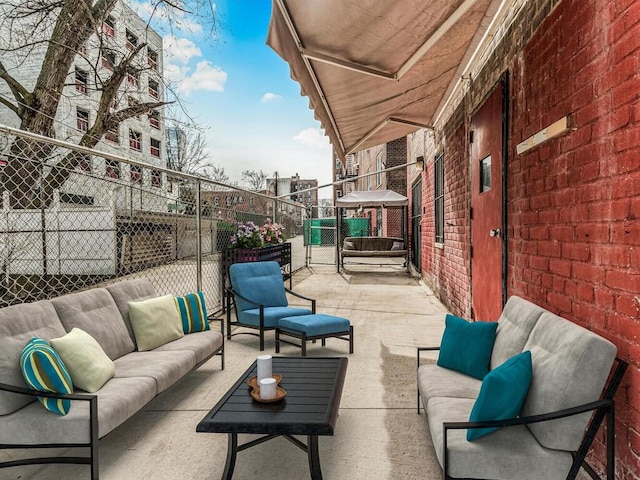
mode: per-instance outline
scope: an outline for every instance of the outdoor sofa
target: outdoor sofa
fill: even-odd
[[[341,251],[341,263],[344,267],[344,259],[347,257],[407,257],[407,250],[403,239],[392,237],[379,237],[369,236],[367,237],[345,237],[343,243]]]
[[[170,334],[179,338],[147,350],[150,346],[164,341],[153,337],[157,332],[158,310],[148,310],[152,337],[144,337],[144,348],[140,342],[141,323],[131,324],[129,301],[140,312],[153,299],[161,299],[148,279],[140,278],[38,302],[21,304],[0,309],[0,448],[61,447],[87,447],[89,452],[87,456],[69,457],[44,457],[2,462],[0,468],[31,464],[54,463],[79,463],[91,465],[91,478],[98,479],[98,441],[140,410],[155,397],[216,354],[220,355],[224,369],[224,345],[222,328],[210,328],[180,336],[178,331]],[[77,389],[68,395],[38,392],[27,387],[21,368],[21,352],[30,338],[37,337],[49,342],[56,350],[60,338],[81,338],[74,354],[96,345],[82,337],[66,336],[71,331],[87,334],[95,340],[105,354],[115,367],[112,377],[94,393],[89,394]],[[71,400],[67,415],[60,415],[47,410],[36,400],[37,396]],[[88,364],[82,374],[100,373],[107,359],[92,372]],[[72,377],[71,366],[67,364]]]
[[[541,480],[574,479],[582,465],[593,478],[600,478],[584,460],[599,427],[606,415],[607,479],[613,480],[615,468],[614,441],[615,422],[613,397],[628,364],[616,358],[616,347],[607,340],[524,299],[514,296],[507,301],[497,325],[484,322],[468,322],[449,315],[440,347],[418,348],[418,414],[422,402],[437,457],[446,479]],[[437,363],[427,362],[422,355],[428,350],[439,350]],[[610,376],[613,363],[617,368]]]

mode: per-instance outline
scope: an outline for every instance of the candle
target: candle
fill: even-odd
[[[258,384],[263,379],[272,377],[272,359],[271,355],[262,355],[257,357],[257,378]]]
[[[265,400],[272,399],[276,398],[276,380],[273,378],[265,378],[259,381],[260,391],[260,398]]]

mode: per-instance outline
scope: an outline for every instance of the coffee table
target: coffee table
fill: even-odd
[[[277,437],[282,436],[307,453],[312,480],[321,480],[322,476],[318,449],[318,435],[333,435],[338,413],[348,360],[343,357],[314,357],[296,358],[274,357],[272,371],[283,376],[280,385],[287,393],[286,397],[279,401],[271,403],[261,403],[252,399],[247,381],[257,373],[257,366],[255,361],[197,426],[196,431],[210,433],[228,433],[228,449],[222,480],[230,480],[233,474],[237,453]],[[264,434],[264,436],[238,446],[238,434]],[[306,445],[292,435],[308,436]]]

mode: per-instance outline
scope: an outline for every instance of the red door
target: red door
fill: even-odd
[[[472,173],[472,294],[473,317],[478,320],[497,321],[503,308],[503,245],[504,239],[503,222],[503,105],[502,84],[499,84],[471,119],[472,138],[471,151]]]

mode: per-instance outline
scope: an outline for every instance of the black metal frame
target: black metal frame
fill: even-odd
[[[353,326],[350,325],[349,330],[347,331],[336,332],[313,336],[307,336],[305,332],[291,330],[280,327],[276,328],[275,337],[275,353],[280,353],[280,342],[300,348],[301,348],[303,357],[306,357],[306,343],[309,341],[315,341],[320,339],[323,347],[326,345],[326,338],[335,338],[349,342],[349,352],[351,355],[354,351],[353,330]],[[281,335],[293,337],[298,339],[302,342],[300,344],[285,340],[280,338]]]
[[[0,462],[0,469],[17,466],[44,464],[85,464],[91,466],[91,480],[99,479],[98,456],[98,395],[86,394],[63,394],[38,391],[6,384],[0,382],[0,390],[34,397],[46,397],[60,399],[66,399],[74,401],[89,401],[89,433],[90,439],[89,443],[67,443],[28,445],[14,444],[0,444],[0,449],[6,450],[10,449],[53,448],[88,448],[89,452],[87,456],[34,457],[4,462]]]
[[[444,431],[443,442],[443,479],[448,480],[475,480],[477,479],[452,477],[448,473],[448,460],[447,435],[450,430],[500,427],[498,428],[520,425],[526,425],[569,417],[590,412],[594,412],[592,416],[578,450],[572,453],[573,459],[572,465],[565,480],[575,480],[582,466],[593,480],[603,480],[586,461],[587,454],[605,417],[607,418],[606,427],[606,447],[607,451],[606,480],[615,480],[615,406],[614,397],[629,364],[616,356],[617,365],[604,390],[604,394],[600,400],[558,411],[512,419],[491,421],[473,422],[443,422]],[[424,351],[432,351],[439,350],[439,347],[421,347],[417,349],[418,367],[420,366],[420,353]],[[418,388],[418,415],[420,412],[420,394]]]
[[[27,396],[86,401],[90,402],[89,413],[89,421],[90,443],[65,443],[28,445],[30,444],[0,444],[0,450],[63,448],[89,448],[89,454],[85,456],[33,457],[10,461],[0,462],[0,469],[19,466],[46,464],[85,464],[91,466],[91,480],[99,480],[98,449],[99,434],[98,421],[98,396],[93,394],[64,394],[52,392],[44,392],[16,386],[0,383],[0,391],[4,391]],[[224,323],[223,319],[209,316],[209,321],[220,321],[222,337],[222,345],[217,349],[194,366],[191,372],[197,369],[213,357],[217,355],[221,356],[221,370],[225,369],[224,345],[225,347]]]
[[[265,331],[274,330],[278,327],[275,326],[271,327],[265,327],[264,322],[264,313],[265,305],[256,302],[241,295],[231,287],[226,287],[226,308],[225,306],[227,321],[227,339],[230,340],[232,336],[244,334],[245,335],[251,335],[259,337],[260,341],[260,351],[264,351],[264,335]],[[238,318],[237,306],[235,300],[235,296],[259,308],[259,325],[254,325],[243,323]],[[316,300],[297,293],[285,287],[284,291],[303,300],[311,302],[312,313],[316,314]],[[241,332],[231,333],[231,326],[236,326],[259,330],[259,333],[247,332]],[[233,322],[231,320],[231,309],[232,304],[237,319]]]

